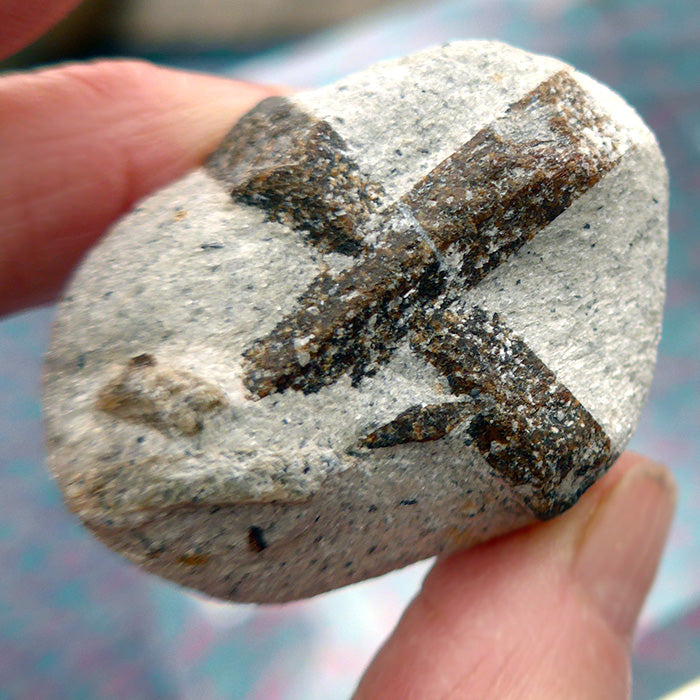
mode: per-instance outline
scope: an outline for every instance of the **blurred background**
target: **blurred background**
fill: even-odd
[[[136,55],[172,65],[230,74],[245,79],[302,87],[320,85],[375,62],[456,38],[494,38],[526,49],[558,56],[617,90],[638,110],[658,136],[672,175],[671,232],[667,305],[657,373],[649,401],[631,446],[671,465],[681,486],[679,513],[659,578],[646,608],[634,654],[634,700],[653,700],[700,674],[700,330],[700,6],[696,0],[482,0],[389,3],[378,0],[197,0],[89,0],[41,40],[0,66],[4,70],[96,56]],[[41,434],[39,384],[42,357],[47,345],[53,309],[44,308],[13,316],[0,323],[0,561],[0,698],[71,699],[332,700],[349,697],[363,668],[394,625],[428,568],[426,563],[307,601],[263,608],[217,603],[141,573],[92,539],[63,508],[58,491],[45,470]]]
[[[222,64],[257,53],[267,48],[294,41],[323,29],[364,14],[373,9],[388,4],[387,0],[340,0],[331,3],[321,0],[200,0],[196,3],[186,0],[85,0],[79,7],[47,34],[8,62],[7,66],[23,66],[98,55],[123,54],[160,57],[167,62],[179,57],[204,57]],[[403,6],[418,5],[405,0]]]

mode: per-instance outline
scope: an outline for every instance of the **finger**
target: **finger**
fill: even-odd
[[[45,0],[41,3],[34,0],[0,0],[0,59],[7,57],[40,36],[78,4],[81,0]]]
[[[86,248],[121,214],[141,197],[203,161],[239,116],[270,93],[271,89],[244,83],[160,68],[144,62],[114,61],[72,65],[28,74],[16,74],[0,80],[0,205],[4,217],[0,226],[0,313],[47,301],[55,295]]]
[[[516,699],[566,698],[570,700],[622,700],[629,697],[629,644],[641,606],[655,574],[674,509],[674,485],[667,469],[631,453],[622,458],[607,477],[591,489],[572,510],[555,520],[438,561],[412,604],[360,683],[355,699],[410,700],[454,700],[462,698]]]

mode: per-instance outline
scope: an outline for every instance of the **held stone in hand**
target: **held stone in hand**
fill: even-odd
[[[281,601],[315,594],[489,538],[565,510],[612,464],[634,428],[651,379],[661,320],[666,240],[667,175],[656,141],[633,110],[608,89],[560,62],[489,42],[459,42],[376,66],[316,92],[265,100],[239,121],[206,166],[144,201],[89,254],[60,305],[44,376],[49,459],[69,505],[101,540],[148,570],[217,596],[244,601]]]

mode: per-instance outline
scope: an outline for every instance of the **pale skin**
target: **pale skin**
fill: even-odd
[[[569,513],[482,546],[439,559],[398,625],[364,675],[356,692],[356,700],[556,699],[621,700],[630,696],[629,653],[637,619],[657,569],[674,511],[675,488],[668,469],[640,455],[627,452]],[[161,68],[135,61],[101,61],[6,75],[0,79],[0,313],[10,313],[53,300],[80,258],[114,220],[145,195],[204,161],[239,115],[278,89]],[[39,36],[79,2],[75,0],[0,0],[0,56],[6,57]]]

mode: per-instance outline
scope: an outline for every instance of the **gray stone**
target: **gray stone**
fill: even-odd
[[[651,380],[661,322],[666,250],[667,174],[656,140],[633,110],[610,90],[555,59],[535,56],[496,42],[456,42],[368,69],[327,88],[265,101],[241,119],[206,165],[143,201],[87,256],[61,301],[45,369],[44,395],[49,462],[69,506],[102,541],[149,571],[225,599],[267,602],[309,596],[505,533],[569,508],[620,454],[634,429]]]

